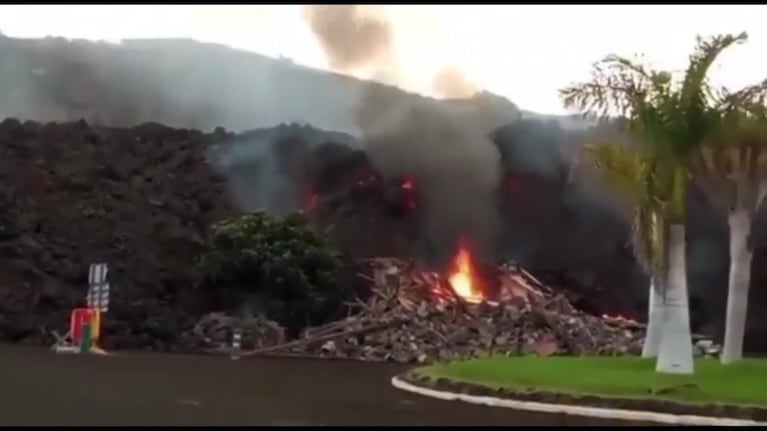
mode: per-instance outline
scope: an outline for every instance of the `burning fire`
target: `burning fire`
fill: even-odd
[[[471,255],[466,246],[464,241],[460,241],[458,251],[453,261],[453,268],[448,278],[449,283],[453,290],[467,302],[477,303],[482,302],[483,296],[481,291],[476,284],[476,272],[473,265]]]

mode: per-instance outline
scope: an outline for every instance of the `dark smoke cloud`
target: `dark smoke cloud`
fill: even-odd
[[[494,129],[511,120],[511,110],[497,110],[497,104],[488,103],[489,97],[449,102],[442,102],[428,98],[405,99],[397,89],[372,83],[362,95],[355,114],[369,155],[375,166],[386,176],[410,175],[414,177],[423,202],[422,212],[426,233],[432,241],[433,255],[442,257],[453,252],[453,244],[459,236],[468,235],[480,253],[494,254],[496,234],[499,228],[496,193],[500,178],[500,155],[488,137]],[[375,77],[397,77],[401,69],[391,38],[393,30],[383,14],[358,6],[344,5],[340,6],[307,6],[306,15],[308,24],[320,42],[331,65],[373,69]]]
[[[433,89],[446,98],[465,98],[473,96],[480,91],[480,87],[476,83],[472,81],[459,69],[450,67],[441,70],[435,77],[433,81]]]

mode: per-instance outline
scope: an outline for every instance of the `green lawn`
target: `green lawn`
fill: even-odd
[[[745,360],[736,364],[723,366],[715,359],[696,360],[695,387],[676,387],[670,391],[652,395],[650,390],[657,389],[659,382],[668,383],[670,377],[657,375],[654,371],[655,361],[636,357],[526,357],[491,357],[431,366],[417,369],[417,374],[479,384],[496,388],[500,387],[520,390],[534,389],[573,394],[586,394],[627,398],[654,398],[693,402],[713,402],[767,406],[767,360]]]

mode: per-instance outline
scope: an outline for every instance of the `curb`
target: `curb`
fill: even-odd
[[[722,418],[692,415],[682,415],[645,411],[591,407],[572,405],[554,404],[506,399],[484,396],[479,396],[443,391],[420,387],[407,382],[396,376],[391,379],[391,385],[398,389],[424,396],[449,401],[460,401],[472,404],[507,408],[519,410],[555,414],[564,414],[599,418],[638,421],[645,421],[677,425],[708,426],[750,426],[767,425],[767,423],[746,419]]]

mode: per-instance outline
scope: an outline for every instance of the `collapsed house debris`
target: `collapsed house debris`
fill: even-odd
[[[513,265],[504,265],[498,270],[499,290],[495,298],[466,295],[456,289],[457,273],[446,276],[420,268],[415,262],[392,259],[372,259],[371,298],[353,304],[358,312],[346,319],[306,330],[299,339],[279,344],[267,345],[263,339],[256,340],[244,335],[243,345],[258,346],[240,356],[269,355],[292,355],[406,363],[445,360],[489,354],[535,354],[545,356],[559,354],[594,354],[609,355],[638,353],[644,334],[644,325],[629,319],[605,316],[597,317],[576,310],[564,296],[543,285],[522,269]],[[218,352],[229,351],[220,342]]]

